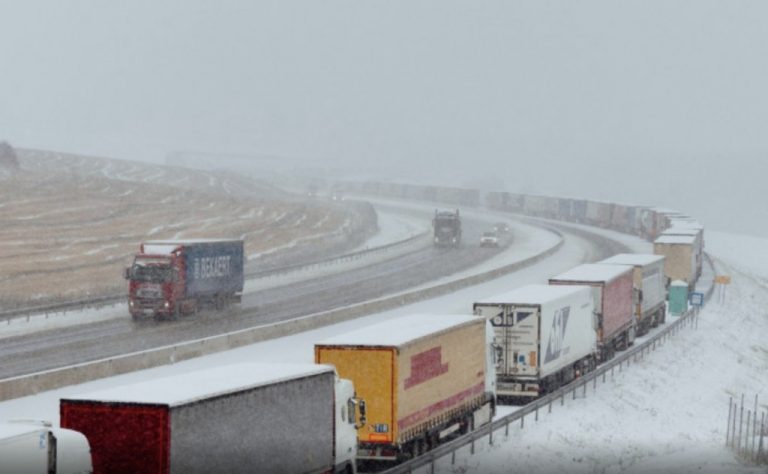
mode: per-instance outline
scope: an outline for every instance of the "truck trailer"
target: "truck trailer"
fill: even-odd
[[[597,363],[597,323],[595,315],[595,289],[587,286],[566,286],[528,285],[506,293],[481,300],[473,305],[475,314],[489,320],[494,332],[493,343],[496,354],[497,395],[500,401],[509,401],[513,403],[526,403],[557,388],[594,369]]]
[[[50,422],[31,420],[15,420],[0,423],[0,474],[86,474],[92,472],[92,466],[90,448],[86,437],[77,431],[53,427]]]
[[[598,289],[596,306],[597,312],[597,332],[600,361],[604,361],[613,357],[616,350],[624,350],[634,343],[636,331],[636,319],[634,314],[633,267],[626,265],[582,264],[549,280],[549,285],[588,285]]]
[[[668,287],[670,282],[676,280],[680,280],[685,282],[691,291],[695,286],[698,271],[697,268],[697,252],[696,237],[687,235],[662,235],[654,241],[654,254],[663,255],[666,259],[665,267],[666,287]]]
[[[240,301],[244,283],[244,246],[242,240],[220,240],[200,239],[189,240],[150,241],[141,244],[139,253],[134,258],[133,264],[125,270],[125,277],[129,282],[129,295],[128,304],[130,313],[135,320],[145,317],[172,317],[195,312],[203,305],[212,304],[218,309],[230,303]]]
[[[61,426],[79,431],[87,437],[92,449],[94,474],[143,473],[249,473],[254,472],[297,473],[355,472],[356,423],[364,424],[364,403],[354,397],[354,389],[350,381],[339,379],[332,367],[312,364],[270,364],[241,363],[148,380],[60,400]]]
[[[696,280],[701,276],[703,266],[704,252],[703,229],[702,228],[688,226],[673,219],[672,226],[666,229],[660,236],[689,236],[694,238],[694,255],[696,270]]]
[[[650,329],[657,326],[665,321],[666,309],[665,303],[666,297],[664,269],[665,257],[661,255],[639,254],[619,254],[599,262],[603,264],[624,265],[633,265],[633,286],[635,293],[635,314],[637,321],[637,335],[641,336],[647,334]]]
[[[435,214],[432,221],[434,242],[434,246],[451,246],[456,247],[461,244],[462,228],[459,210],[457,209],[454,211],[443,211],[435,210]]]
[[[490,422],[495,410],[495,401],[492,350],[488,345],[486,321],[473,315],[420,315],[403,316],[330,338],[315,345],[315,362],[334,365],[340,376],[352,380],[359,396],[366,401],[368,423],[357,430],[358,461],[397,461],[417,456],[457,433],[463,433]]]

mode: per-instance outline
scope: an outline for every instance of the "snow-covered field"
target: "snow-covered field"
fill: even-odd
[[[733,280],[722,304],[713,299],[701,313],[698,328],[683,330],[667,344],[605,384],[598,384],[597,392],[589,390],[586,398],[566,401],[566,410],[556,407],[552,415],[543,415],[537,423],[531,421],[522,429],[517,425],[510,429],[509,437],[497,436],[495,446],[480,443],[475,455],[462,454],[456,466],[450,466],[450,457],[437,466],[439,472],[486,473],[522,472],[527,473],[569,472],[574,473],[603,473],[688,472],[693,473],[766,472],[766,468],[740,465],[724,444],[729,398],[746,394],[748,399],[756,394],[768,401],[768,269],[768,239],[712,232],[706,234],[707,251],[717,259],[716,266],[719,274],[731,274]]]

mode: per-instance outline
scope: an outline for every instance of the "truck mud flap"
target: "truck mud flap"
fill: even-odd
[[[492,418],[492,408],[491,403],[486,403],[478,409],[473,412],[473,425],[475,429],[486,424],[491,422]]]

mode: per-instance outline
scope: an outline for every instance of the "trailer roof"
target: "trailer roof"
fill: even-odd
[[[451,314],[447,315],[423,314],[414,314],[385,321],[332,337],[321,341],[316,345],[325,346],[377,346],[398,347],[422,338],[426,336],[469,324],[481,320],[476,316]]]
[[[569,285],[555,285],[534,284],[528,285],[497,295],[478,301],[474,304],[545,304],[549,302],[558,300],[564,297],[591,290],[589,286]]]
[[[313,364],[281,364],[239,363],[194,371],[172,376],[151,379],[139,382],[67,397],[66,400],[86,400],[90,401],[166,405],[171,407],[184,405],[212,397],[234,393],[262,386],[333,371],[332,366]]]
[[[583,264],[550,279],[551,280],[583,281],[588,282],[605,282],[610,281],[632,270],[632,266],[628,265],[602,264],[597,263],[593,264]]]
[[[686,215],[681,212],[673,209],[659,207],[655,207],[651,209],[658,213],[670,216],[676,215],[681,216]]]
[[[162,255],[171,254],[175,249],[181,245],[185,245],[211,243],[242,243],[242,239],[179,239],[175,240],[165,240],[147,241],[142,243],[144,253],[148,255]]]
[[[695,220],[679,220],[675,218],[671,221],[672,223],[672,227],[686,228],[693,229],[703,230],[704,226],[699,222]]]
[[[636,265],[642,266],[659,262],[665,259],[664,255],[646,254],[629,254],[626,253],[622,254],[618,254],[603,260],[597,263],[605,264]]]
[[[653,242],[656,244],[682,244],[691,245],[695,243],[695,236],[681,235],[662,235]]]
[[[44,426],[41,424],[37,424],[31,423],[10,421],[12,422],[4,422],[0,423],[0,441],[4,439],[14,438],[29,433],[36,433],[42,431],[46,431],[50,429],[50,426]]]
[[[204,238],[200,238],[198,239],[180,239],[160,240],[156,240],[143,242],[143,244],[148,245],[179,245],[201,243],[210,243],[233,242],[242,242],[242,239],[232,239]]]
[[[675,225],[663,231],[660,235],[684,235],[697,236],[701,233],[701,229],[692,228],[688,228],[680,226]]]

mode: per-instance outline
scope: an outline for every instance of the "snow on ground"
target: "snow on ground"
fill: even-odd
[[[765,403],[768,399],[768,303],[768,252],[768,240],[728,234],[709,232],[706,237],[709,252],[724,261],[716,265],[718,273],[732,274],[733,282],[722,305],[713,299],[701,313],[698,328],[683,330],[668,343],[604,384],[598,383],[597,393],[589,388],[586,398],[568,399],[564,410],[556,404],[551,415],[542,415],[538,423],[528,419],[523,430],[516,423],[505,440],[502,430],[493,447],[481,442],[474,457],[462,450],[456,466],[450,466],[450,456],[440,462],[437,472],[486,473],[524,472],[529,473],[567,472],[572,473],[603,473],[688,472],[692,473],[767,472],[765,467],[759,468],[741,465],[724,445],[729,399],[745,393],[748,399],[758,393]]]

